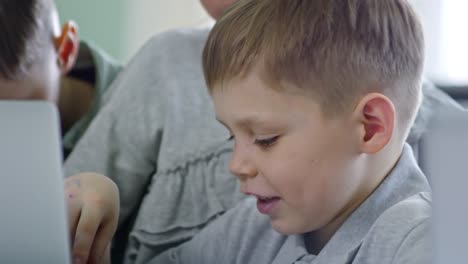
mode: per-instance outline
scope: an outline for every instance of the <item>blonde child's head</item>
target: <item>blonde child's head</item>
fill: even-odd
[[[373,92],[381,93],[389,98],[396,107],[398,125],[405,137],[413,121],[420,99],[420,91],[424,52],[422,27],[406,0],[354,0],[330,1],[326,0],[308,1],[284,1],[280,0],[266,1],[246,1],[238,2],[218,22],[211,34],[204,53],[204,65],[206,81],[211,92],[223,88],[225,83],[233,79],[246,76],[252,69],[257,67],[263,81],[274,89],[283,90],[293,87],[310,93],[319,102],[324,113],[331,116],[351,110],[363,95]]]
[[[217,119],[228,128],[235,143],[229,169],[240,180],[242,192],[258,197],[258,211],[269,216],[273,228],[284,234],[294,234],[314,231],[319,242],[325,243],[354,209],[372,193],[393,168],[400,157],[404,142],[420,102],[421,92],[420,88],[424,54],[422,27],[406,0],[240,0],[220,18],[210,34],[203,55],[204,74],[213,100]]]

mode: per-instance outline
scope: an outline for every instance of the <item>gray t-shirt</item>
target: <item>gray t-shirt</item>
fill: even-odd
[[[417,165],[410,147],[405,145],[401,158],[392,171],[380,185],[346,220],[318,255],[309,254],[305,246],[303,234],[286,236],[278,233],[271,228],[268,217],[257,212],[254,199],[247,199],[219,218],[190,241],[155,258],[148,263],[157,264],[176,264],[190,263],[194,264],[217,263],[256,264],[287,264],[291,263],[330,264],[345,264],[349,263],[360,264],[384,264],[399,263],[426,264],[431,262],[431,248],[430,225],[431,209],[430,188],[425,177]]]

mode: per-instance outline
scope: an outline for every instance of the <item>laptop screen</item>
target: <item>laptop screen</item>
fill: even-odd
[[[60,135],[58,116],[54,105],[43,102],[32,102],[0,101],[0,209],[1,215],[0,234],[0,263],[70,263],[69,244],[66,216],[61,158]]]

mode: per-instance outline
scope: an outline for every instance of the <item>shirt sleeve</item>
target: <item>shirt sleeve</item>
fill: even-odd
[[[224,210],[218,203],[218,196],[227,198],[222,200],[232,204],[239,199],[230,199],[237,185],[231,184],[227,187],[219,188],[214,192],[202,192],[206,182],[212,178],[219,182],[225,182],[226,177],[216,176],[219,166],[207,167],[189,175],[194,179],[198,176],[203,177],[199,185],[193,186],[182,177],[169,177],[175,174],[173,169],[198,159],[216,147],[228,154],[229,146],[223,146],[228,133],[215,120],[209,95],[204,82],[200,61],[200,55],[208,30],[204,29],[196,30],[189,29],[165,32],[151,38],[118,76],[103,97],[103,106],[66,161],[64,170],[66,176],[89,171],[106,175],[116,183],[120,192],[120,209],[119,223],[113,243],[112,259],[118,261],[123,260],[133,264],[136,259],[147,259],[143,251],[147,248],[154,249],[150,241],[170,228],[174,228],[175,221],[170,222],[165,220],[174,217],[180,223],[187,212],[180,214],[186,204],[178,197],[167,202],[153,203],[154,199],[168,191],[175,197],[178,191],[183,192],[185,198],[191,195],[205,199],[204,194],[209,195],[204,204],[213,201],[207,218],[199,217],[205,221],[211,220],[215,215],[210,213]],[[197,229],[202,227],[205,222],[192,226],[194,219],[188,219],[189,226],[182,226],[190,231],[181,236],[172,229],[164,235],[166,240],[158,240],[158,247],[173,246],[193,235],[190,228]],[[171,206],[178,208],[160,219],[149,219],[157,212],[163,212]],[[169,185],[159,185],[161,181],[172,184],[178,190],[173,192]],[[231,179],[235,179],[227,174],[221,174]],[[217,192],[225,189],[231,192]],[[187,190],[196,190],[187,194]],[[224,160],[216,165],[224,164]]]
[[[152,176],[157,169],[158,151],[160,144],[165,117],[165,90],[152,70],[151,64],[158,60],[157,55],[150,50],[151,46],[147,46],[142,49],[119,76],[109,89],[112,95],[105,103],[64,164],[64,172],[66,176],[71,176],[77,173],[88,172],[96,172],[108,176],[119,186],[121,201],[119,224],[127,220],[129,216],[138,206],[141,199]]]

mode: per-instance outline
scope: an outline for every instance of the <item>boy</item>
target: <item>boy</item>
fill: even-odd
[[[210,34],[203,56],[205,77],[213,100],[217,117],[229,130],[235,143],[229,170],[240,180],[242,192],[255,198],[241,203],[189,242],[154,259],[151,263],[425,263],[430,263],[430,217],[431,209],[428,183],[417,165],[410,148],[405,142],[421,100],[421,77],[424,55],[421,25],[406,0],[317,1],[301,0],[241,0],[219,20]]]
[[[68,175],[86,171],[95,171],[109,176],[120,187],[120,207],[119,230],[122,235],[114,239],[114,247],[128,239],[127,245],[113,251],[125,254],[124,263],[145,263],[164,248],[175,246],[189,239],[211,221],[240,200],[234,178],[230,176],[227,169],[231,146],[225,142],[227,132],[216,124],[201,75],[201,66],[198,61],[209,29],[183,29],[162,34],[153,38],[141,49],[116,82],[112,99],[101,112],[68,161],[65,167]],[[95,185],[106,178],[89,179],[94,175],[87,175],[81,183],[81,206],[77,200],[70,202],[77,208],[94,213],[94,217],[81,217],[79,221],[89,223],[81,225],[80,238],[74,248],[74,255],[82,257],[84,263],[95,244],[105,244],[102,233],[95,234],[96,230],[106,225],[111,217],[106,214],[109,208],[119,207],[114,201],[103,202],[109,196],[102,190],[96,190]],[[420,122],[413,127],[412,143],[417,143],[419,134],[424,130],[426,121],[435,107],[442,108],[450,107],[451,99],[441,93],[428,93],[425,101],[427,109],[419,116]],[[77,190],[73,184],[67,190],[75,195]],[[67,179],[73,182],[78,176]],[[103,216],[104,221],[95,219]],[[128,86],[136,87],[129,91]],[[179,72],[184,72],[183,79]],[[92,191],[84,193],[88,188]],[[123,260],[119,256],[115,260]],[[98,250],[94,249],[91,256]],[[76,225],[77,220],[71,224]]]
[[[100,107],[102,95],[120,70],[120,66],[100,51],[87,44],[82,43],[78,54],[79,44],[76,24],[68,20],[60,31],[57,11],[53,0],[38,0],[28,1],[21,0],[17,1],[3,1],[0,5],[0,31],[2,35],[0,42],[0,99],[29,100],[47,100],[57,105],[60,113],[62,128],[64,134],[63,143],[65,156],[70,153],[76,143],[81,136]]]

